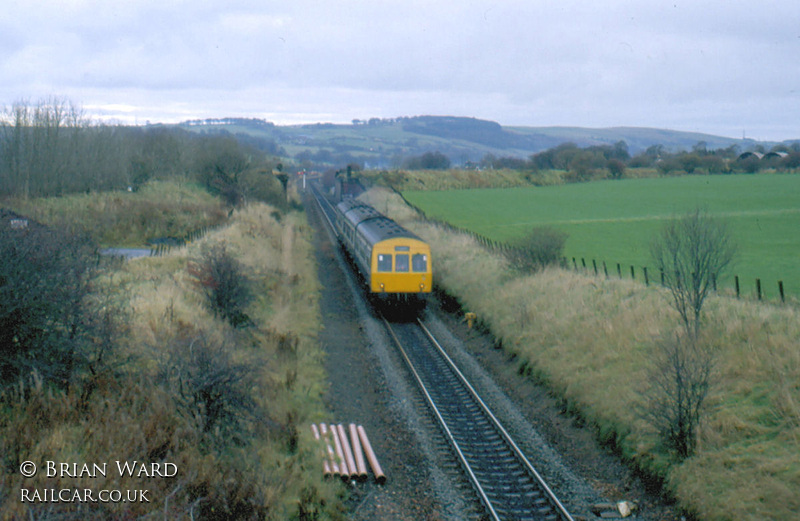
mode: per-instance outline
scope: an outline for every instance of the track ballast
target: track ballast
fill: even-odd
[[[573,521],[570,515],[447,355],[421,320],[415,323],[391,323],[385,321],[387,327],[419,385],[451,446],[485,507],[491,520]]]

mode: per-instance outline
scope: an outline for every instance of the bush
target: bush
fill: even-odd
[[[210,247],[204,247],[199,260],[189,262],[188,267],[189,273],[203,292],[210,308],[214,315],[222,317],[235,327],[245,326],[250,320],[243,310],[252,301],[251,282],[244,272],[244,268],[227,250],[225,244],[218,244]]]
[[[714,357],[711,350],[705,347],[701,347],[694,341],[678,337],[658,343],[653,365],[648,372],[648,387],[644,393],[645,405],[642,415],[656,430],[665,447],[676,455],[678,459],[685,459],[694,453],[697,440],[697,429],[702,417],[703,407],[711,386],[711,374],[714,363]]]
[[[233,343],[216,341],[202,334],[194,338],[180,338],[169,346],[167,357],[160,362],[159,379],[175,399],[183,414],[192,419],[199,431],[211,441],[217,441],[225,445],[229,443],[242,444],[247,439],[245,426],[252,420],[255,405],[249,393],[254,381],[255,370],[252,364],[234,362],[231,355],[235,347]]]
[[[285,202],[282,187],[276,176],[264,169],[249,169],[241,174],[240,179],[243,194],[246,200],[251,201],[259,201],[264,202],[279,208],[283,206]]]
[[[562,257],[567,237],[567,233],[548,226],[534,228],[520,241],[505,253],[512,267],[522,272],[533,273],[549,265],[557,264]]]
[[[117,323],[116,310],[96,291],[95,278],[99,272],[100,260],[95,246],[86,238],[31,223],[23,229],[12,229],[9,220],[0,220],[0,384],[14,383],[21,377],[36,373],[45,381],[66,389],[76,376],[87,372],[96,373],[110,347]]]

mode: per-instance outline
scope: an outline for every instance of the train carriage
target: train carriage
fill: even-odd
[[[394,300],[422,302],[432,288],[432,275],[429,245],[418,237],[368,205],[353,199],[345,199],[336,206],[336,227],[341,241],[350,254],[356,266],[363,276],[370,293],[376,297]]]

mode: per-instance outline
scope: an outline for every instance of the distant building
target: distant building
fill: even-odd
[[[766,153],[763,157],[763,159],[771,159],[773,158],[782,159],[790,155],[786,152],[774,151],[772,152]]]
[[[752,151],[748,151],[743,153],[738,156],[737,160],[742,160],[747,159],[751,157],[755,157],[760,160],[764,157],[764,154],[759,152]]]

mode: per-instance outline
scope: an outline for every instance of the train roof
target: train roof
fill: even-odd
[[[408,238],[417,240],[421,240],[418,236],[407,230],[389,218],[385,216],[370,206],[354,199],[345,199],[336,206],[339,210],[367,239],[372,245],[382,241],[395,238]]]

